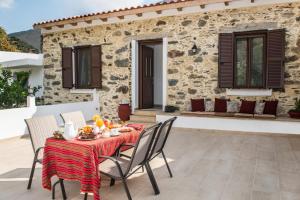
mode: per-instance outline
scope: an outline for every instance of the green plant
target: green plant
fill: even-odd
[[[289,111],[300,112],[300,97],[298,100],[298,97],[295,101],[295,108]]]
[[[14,77],[12,73],[10,70],[0,69],[0,109],[4,109],[20,107],[26,103],[26,98],[29,94],[28,90],[30,89],[34,92],[32,92],[33,96],[41,87],[36,87],[30,88],[27,83],[28,83],[28,79],[30,74],[30,72],[26,72],[26,73],[22,72],[16,73]]]

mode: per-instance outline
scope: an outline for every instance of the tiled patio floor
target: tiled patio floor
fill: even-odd
[[[146,175],[141,173],[129,180],[129,186],[134,200],[180,200],[184,199],[193,200],[282,200],[300,200],[300,136],[259,135],[253,134],[206,131],[200,130],[174,129],[167,146],[166,152],[174,173],[174,178],[169,178],[167,171],[160,158],[153,161],[152,166],[161,191],[161,195],[155,196]],[[27,181],[33,155],[29,139],[11,139],[0,142],[0,200],[31,199],[29,200],[51,199],[51,193],[41,188],[41,170],[38,168],[31,191],[26,190]],[[109,181],[104,179],[100,193],[103,200],[125,200],[126,196],[120,183],[113,187],[108,187]],[[79,195],[79,183],[66,182],[66,188],[69,200],[83,199],[83,195]],[[60,189],[57,189],[57,199],[61,199]]]

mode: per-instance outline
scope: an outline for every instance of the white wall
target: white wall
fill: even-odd
[[[90,101],[88,102],[71,103],[65,104],[49,105],[20,108],[12,109],[0,110],[0,139],[10,138],[11,137],[20,136],[28,133],[24,119],[33,118],[31,117],[39,116],[54,115],[56,118],[59,125],[64,124],[60,116],[59,117],[60,113],[76,111],[81,110],[84,115],[86,120],[90,120],[94,114],[99,113],[98,109],[99,103],[95,101]]]

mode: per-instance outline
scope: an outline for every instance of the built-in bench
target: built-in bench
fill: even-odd
[[[243,118],[247,118],[264,119],[276,119],[276,117],[275,115],[259,114],[255,114],[237,113],[219,112],[197,112],[185,111],[180,113],[182,114],[180,115],[194,116],[199,117],[203,116],[210,117],[228,117]]]
[[[247,118],[238,116],[219,116],[214,113],[208,113],[206,112],[201,114],[192,112],[184,112],[182,113],[179,112],[175,113],[162,113],[157,115],[156,118],[157,122],[162,122],[174,116],[178,117],[174,124],[174,127],[182,128],[203,129],[212,130],[245,132],[262,133],[290,134],[300,134],[300,120],[288,118],[289,117],[265,118],[258,118],[254,116],[251,118]]]

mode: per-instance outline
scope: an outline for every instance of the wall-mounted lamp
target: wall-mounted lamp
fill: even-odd
[[[198,49],[198,48],[195,43],[194,44],[191,50],[193,54],[194,52],[194,54],[197,53]]]

